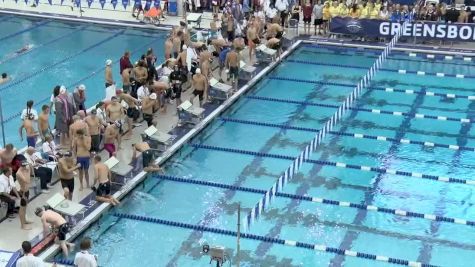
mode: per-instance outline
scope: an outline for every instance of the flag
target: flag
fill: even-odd
[[[52,0],[48,0],[48,2],[51,6],[52,4]]]
[[[93,2],[93,0],[87,0],[88,7],[90,8]]]
[[[129,0],[122,0],[122,4],[124,8],[125,9],[126,9],[128,4],[129,4]]]
[[[25,4],[28,4],[28,0],[25,0]]]
[[[76,7],[81,7],[81,0],[75,0],[75,3]]]
[[[106,2],[105,0],[100,0],[99,2],[101,6],[102,10],[103,9]]]
[[[117,0],[111,0],[111,4],[112,4],[114,9],[115,9],[117,4]]]
[[[63,5],[64,0],[61,0],[60,4]]]
[[[154,7],[158,9],[160,8],[160,0],[154,0]]]

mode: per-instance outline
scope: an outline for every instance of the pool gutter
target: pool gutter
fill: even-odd
[[[397,47],[397,46],[392,49],[398,51],[411,52],[415,52],[427,54],[453,55],[457,55],[470,56],[475,57],[475,51],[471,52],[467,52],[467,50],[461,49],[453,48],[454,51],[449,51],[439,50],[435,47],[426,47],[422,46],[420,48]],[[348,47],[357,48],[357,47],[383,50],[386,47],[383,45],[377,45],[361,44],[349,43],[344,41],[340,41],[334,40],[335,41],[330,41],[326,39],[316,40],[302,40],[303,43],[310,44],[335,45],[333,46]]]
[[[205,118],[162,154],[155,162],[156,164],[161,165],[167,160],[185,144],[192,138],[206,127],[206,126],[235,102],[264,76],[274,69],[282,60],[293,52],[302,42],[300,39],[290,46],[281,56],[279,60],[273,62],[261,71],[227,100],[225,101]],[[103,203],[93,211],[75,226],[70,233],[67,240],[73,240],[89,227],[93,223],[100,218],[102,214],[109,210],[112,206],[107,203]],[[147,173],[142,171],[132,179],[118,191],[113,196],[118,199],[122,199],[125,196],[147,177]],[[54,256],[59,250],[59,246],[55,244],[50,247],[39,256],[44,260],[45,260]]]

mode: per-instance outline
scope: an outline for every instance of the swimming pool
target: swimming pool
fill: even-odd
[[[440,266],[469,266],[475,247],[473,226],[457,224],[454,220],[441,221],[425,214],[475,221],[473,183],[461,184],[465,180],[472,181],[471,174],[475,165],[473,153],[475,135],[471,127],[474,120],[473,105],[470,99],[473,68],[471,62],[461,59],[428,59],[394,52],[373,80],[371,87],[318,148],[311,158],[249,231],[257,236],[241,239],[241,266],[388,266],[392,264],[373,260],[373,255],[396,258],[395,263],[408,265],[410,260]],[[209,256],[200,254],[202,243],[225,246],[235,263],[236,240],[231,231],[235,231],[237,206],[240,202],[244,216],[270,187],[333,113],[372,64],[379,51],[332,47],[303,45],[195,138],[164,164],[166,175],[148,178],[125,199],[122,205],[111,210],[83,234],[94,239],[94,250],[103,266],[209,266]],[[319,244],[331,248],[324,252],[280,244],[282,240],[293,240],[305,244]],[[341,255],[341,249],[359,252],[359,257]],[[210,227],[204,231],[193,231],[195,225]],[[435,177],[454,177],[436,181]],[[391,209],[397,209],[397,215],[390,213]],[[426,72],[418,75],[410,71]],[[263,236],[278,238],[266,240]]]
[[[113,75],[116,82],[120,86],[119,68],[117,62],[126,49],[132,51],[132,60],[137,60],[149,47],[153,48],[160,61],[163,57],[163,48],[166,31],[105,26],[93,24],[77,23],[47,19],[43,19],[5,15],[0,14],[0,44],[0,73],[6,72],[13,78],[10,82],[0,85],[2,100],[4,123],[7,143],[12,143],[17,147],[22,148],[27,144],[19,141],[18,128],[20,124],[20,113],[30,99],[35,101],[35,109],[40,113],[42,104],[49,104],[52,91],[55,85],[65,85],[71,93],[78,84],[86,84],[86,105],[90,107],[105,97],[104,86],[104,74],[105,60],[110,59],[114,60]],[[27,44],[32,44],[33,48],[28,52],[18,55],[14,52]]]

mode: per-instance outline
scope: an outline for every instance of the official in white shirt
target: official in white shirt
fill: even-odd
[[[97,261],[97,257],[89,252],[90,249],[92,245],[92,242],[90,238],[87,237],[82,240],[81,239],[80,247],[81,251],[76,253],[74,261],[74,265],[78,267],[96,267],[98,266]]]
[[[32,249],[31,243],[25,240],[22,244],[23,256],[16,262],[16,266],[19,267],[45,267],[44,263],[40,258],[35,256],[31,253]]]

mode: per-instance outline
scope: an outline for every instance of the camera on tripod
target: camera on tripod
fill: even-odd
[[[202,246],[202,252],[205,254],[209,254],[210,258],[210,264],[216,261],[216,267],[222,267],[225,262],[229,261],[231,267],[231,262],[225,250],[225,247],[219,246],[210,246],[206,244]]]

